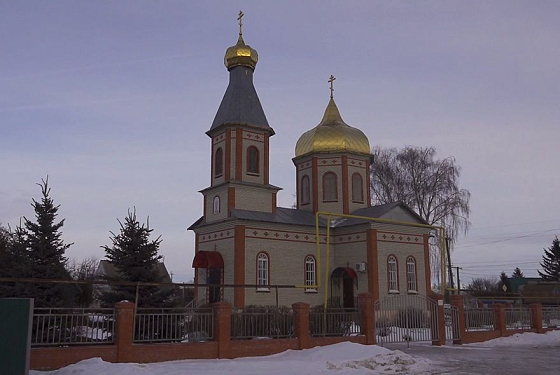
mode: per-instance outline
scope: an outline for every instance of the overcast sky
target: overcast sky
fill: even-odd
[[[294,146],[300,134],[318,124],[329,99],[328,76],[336,75],[335,98],[345,122],[366,132],[372,146],[401,147],[407,145],[436,147],[439,157],[454,156],[462,169],[460,185],[471,192],[472,230],[458,242],[452,256],[453,263],[463,267],[462,278],[465,283],[473,276],[510,273],[517,264],[527,276],[535,276],[543,251],[560,231],[560,1],[282,1],[200,1],[3,1],[0,7],[0,222],[14,226],[21,216],[33,217],[31,198],[41,195],[37,182],[48,174],[55,202],[61,205],[59,217],[66,218],[63,240],[75,243],[67,252],[67,257],[105,256],[100,246],[109,244],[109,231],[118,231],[118,223],[134,205],[142,221],[149,215],[151,227],[164,238],[160,251],[176,282],[191,280],[195,237],[185,229],[202,214],[202,196],[198,191],[210,183],[210,140],[206,135],[229,81],[223,62],[224,51],[237,40],[237,12],[244,10],[244,39],[260,53],[254,81],[268,120],[276,132],[270,147],[270,183],[285,188],[278,196],[279,206],[292,206],[295,191]]]

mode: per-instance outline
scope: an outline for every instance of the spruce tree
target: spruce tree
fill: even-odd
[[[62,238],[62,229],[65,219],[56,222],[60,205],[55,205],[53,200],[50,196],[48,177],[39,184],[42,196],[39,202],[32,198],[32,207],[34,207],[36,223],[24,217],[24,225],[25,231],[21,231],[18,246],[24,247],[25,256],[26,266],[18,272],[20,277],[27,277],[45,279],[72,280],[66,268],[67,259],[64,255],[66,251],[72,244],[65,244]],[[76,287],[70,284],[44,283],[38,283],[24,285],[21,297],[35,298],[35,306],[42,307],[71,307],[74,302],[75,295],[77,291]]]
[[[514,278],[524,278],[524,274],[523,273],[520,269],[519,267],[516,267],[513,272],[511,277]]]
[[[110,281],[145,282],[161,282],[164,278],[158,274],[158,264],[162,257],[158,252],[161,241],[161,235],[154,240],[150,240],[153,229],[149,228],[149,220],[144,224],[138,223],[135,209],[128,212],[123,224],[119,219],[120,229],[119,235],[110,231],[112,246],[102,246],[106,253],[106,257],[117,272],[117,276],[106,275],[105,278]],[[138,306],[145,307],[162,307],[171,305],[172,288],[161,288],[157,286],[139,286],[138,291]],[[136,287],[132,286],[112,285],[110,289],[101,292],[100,298],[104,306],[112,306],[117,302],[123,300],[136,301]]]
[[[540,263],[543,269],[543,272],[537,271],[543,280],[552,281],[560,281],[560,242],[557,236],[552,242],[552,246],[547,249],[543,249],[545,253],[543,256],[543,261]]]

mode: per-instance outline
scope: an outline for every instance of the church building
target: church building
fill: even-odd
[[[218,287],[198,288],[198,305],[224,300],[239,308],[249,305],[290,305],[296,302],[305,302],[313,306],[323,304],[326,295],[329,306],[354,307],[358,293],[371,292],[376,300],[389,294],[414,294],[427,295],[431,293],[428,237],[430,230],[419,216],[401,202],[372,206],[370,194],[370,166],[372,158],[369,140],[362,131],[345,123],[332,96],[334,76],[330,76],[331,96],[321,120],[317,125],[301,135],[295,146],[294,162],[297,191],[297,208],[277,207],[277,195],[281,188],[270,184],[269,155],[271,137],[275,135],[262,107],[253,83],[253,77],[258,60],[258,52],[243,41],[241,22],[237,44],[227,49],[224,63],[229,72],[229,83],[212,125],[207,132],[211,145],[211,185],[200,191],[204,195],[203,216],[188,228],[195,232],[195,255],[193,262],[196,284],[231,284],[256,286],[243,288]],[[318,215],[319,247],[317,246],[316,227],[316,212],[353,215],[349,217]],[[279,289],[277,295],[274,285],[295,285],[299,287]],[[327,260],[327,233],[329,237],[329,248]]]

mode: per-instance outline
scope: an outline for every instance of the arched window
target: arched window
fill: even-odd
[[[388,286],[389,292],[398,292],[398,265],[396,257],[392,255],[391,254],[388,258],[387,262],[388,262],[387,266],[388,278]]]
[[[223,173],[223,151],[221,147],[216,150],[215,154],[214,165],[214,173],[215,177],[220,177]]]
[[[416,268],[416,264],[415,259],[411,256],[409,256],[406,261],[407,273],[407,288],[409,292],[417,292],[417,283]]]
[[[310,255],[305,257],[305,285],[309,286],[313,286],[316,285],[316,262],[314,257]],[[306,291],[315,291],[317,290],[313,287],[314,288],[307,288]]]
[[[333,202],[338,200],[337,189],[337,177],[335,173],[331,172],[328,172],[323,175],[323,202]]]
[[[264,289],[268,290],[269,280],[269,258],[267,254],[262,252],[257,255],[257,285],[260,287],[257,289]]]
[[[219,196],[215,196],[213,200],[213,213],[215,214],[219,214],[220,212],[220,198]]]
[[[247,148],[247,173],[259,174],[259,152],[256,146],[251,146]]]
[[[363,195],[363,181],[362,176],[358,173],[354,173],[352,176],[352,201],[354,202],[363,203],[364,200]]]
[[[306,174],[302,179],[301,182],[301,203],[302,205],[309,204],[310,202],[310,185],[309,178]]]

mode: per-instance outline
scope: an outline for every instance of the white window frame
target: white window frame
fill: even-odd
[[[317,285],[316,282],[316,261],[314,257],[312,256],[307,256],[305,259],[305,285],[308,286],[313,286]],[[314,287],[310,288],[306,288],[304,292],[317,292],[317,289]]]
[[[269,275],[269,257],[266,253],[262,252],[257,255],[257,282],[258,288],[257,286],[257,291],[270,291],[269,284],[270,280]]]
[[[406,261],[407,277],[407,288],[408,292],[417,293],[418,291],[416,269],[416,263],[415,259],[411,256],[409,256]]]
[[[388,285],[389,293],[399,293],[398,284],[398,262],[396,257],[392,255],[391,254],[388,258],[387,263],[388,281]]]

